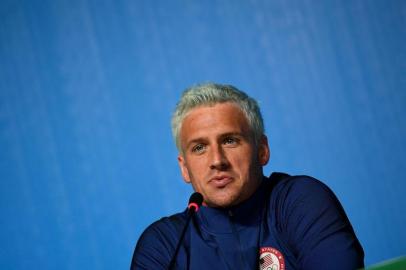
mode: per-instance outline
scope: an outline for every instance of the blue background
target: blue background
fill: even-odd
[[[334,0],[305,1],[267,0],[236,1],[188,0],[156,1],[104,0],[52,0],[45,1],[1,0],[0,8],[0,269],[128,269],[134,246],[142,230],[154,220],[183,209],[191,191],[191,187],[183,183],[176,162],[177,152],[170,134],[170,116],[183,89],[198,82],[213,81],[232,84],[244,90],[261,103],[272,154],[266,173],[283,171],[295,174],[309,174],[322,180],[332,188],[343,203],[366,253],[367,265],[406,253],[405,153],[406,147],[406,25],[406,2],[391,0],[350,1]]]

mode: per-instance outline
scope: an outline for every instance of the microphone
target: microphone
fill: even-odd
[[[176,248],[169,265],[167,269],[170,270],[174,267],[176,259],[178,253],[184,237],[186,231],[192,217],[199,209],[202,204],[203,200],[203,196],[200,193],[196,192],[190,196],[188,205],[187,216],[186,224],[184,226],[179,240],[177,244]]]
[[[190,196],[188,206],[188,213],[191,212],[196,213],[194,212],[198,212],[199,208],[202,204],[203,200],[203,196],[200,193],[196,192]]]

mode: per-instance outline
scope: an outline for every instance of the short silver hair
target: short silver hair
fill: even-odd
[[[261,138],[264,133],[264,128],[263,119],[257,101],[250,97],[242,91],[231,85],[227,85],[212,83],[204,83],[206,84],[201,84],[188,88],[184,91],[180,100],[177,105],[172,117],[171,125],[172,127],[172,132],[178,151],[182,153],[180,138],[180,132],[183,121],[189,112],[196,107],[205,106],[212,106],[219,103],[231,102],[237,105],[243,112],[247,118],[249,124],[253,135],[254,143],[258,145]]]

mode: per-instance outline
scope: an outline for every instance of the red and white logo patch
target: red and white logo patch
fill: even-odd
[[[263,247],[259,250],[260,255],[259,262],[259,269],[262,270],[285,270],[285,265],[284,258],[281,252],[274,248],[270,247]]]

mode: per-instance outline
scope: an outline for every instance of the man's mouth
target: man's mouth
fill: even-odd
[[[216,176],[212,178],[211,178],[209,182],[210,184],[211,185],[217,188],[222,188],[226,186],[231,182],[233,181],[233,178],[229,176]]]

